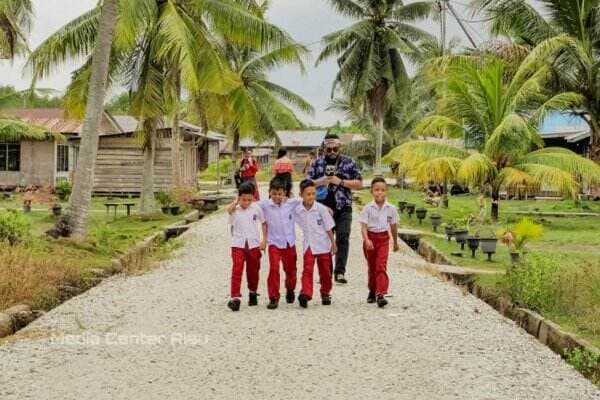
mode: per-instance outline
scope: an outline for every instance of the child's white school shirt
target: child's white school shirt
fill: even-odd
[[[261,239],[260,234],[260,227],[265,221],[263,213],[260,207],[253,202],[247,209],[243,209],[239,204],[235,209],[234,213],[229,216],[229,224],[231,225],[232,239],[231,247],[241,248],[245,248],[247,243],[249,249],[259,247]]]
[[[331,252],[332,245],[327,232],[335,227],[335,222],[325,206],[316,201],[308,211],[302,203],[296,207],[295,212],[296,222],[303,232],[304,238],[304,253],[310,248],[314,255],[325,254]]]
[[[370,201],[363,209],[360,214],[359,221],[362,224],[366,224],[369,232],[379,233],[388,231],[390,226],[399,222],[399,216],[396,208],[386,201],[381,208],[374,201]]]

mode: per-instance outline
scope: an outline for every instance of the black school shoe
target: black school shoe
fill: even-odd
[[[239,311],[241,303],[240,299],[232,299],[228,302],[227,306],[233,311]]]
[[[336,273],[334,278],[335,282],[343,284],[347,284],[348,282],[345,278],[344,274],[338,273]]]
[[[248,305],[251,306],[257,306],[258,304],[258,294],[256,293],[249,293],[249,298]]]
[[[377,299],[377,304],[379,308],[381,308],[385,307],[388,303],[388,301],[383,297],[385,296],[379,296]]]
[[[295,294],[293,290],[288,290],[286,293],[286,303],[290,304],[294,303],[295,299]]]
[[[279,299],[271,299],[268,305],[267,304],[267,309],[273,310],[278,308]]]
[[[331,296],[329,295],[323,295],[321,296],[322,300],[322,305],[329,306],[327,305],[331,305]]]
[[[372,304],[376,302],[376,297],[375,292],[370,291],[367,298],[367,303]]]
[[[298,297],[298,299],[299,303],[302,308],[307,308],[308,304],[309,299],[310,300],[308,296],[304,294],[300,294]]]

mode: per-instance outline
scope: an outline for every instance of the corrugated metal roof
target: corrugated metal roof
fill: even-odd
[[[318,131],[278,131],[277,134],[281,143],[283,147],[291,148],[296,147],[311,148],[315,148],[320,147],[326,135],[326,130],[320,130]]]
[[[70,119],[65,117],[65,113],[63,109],[53,108],[32,108],[30,109],[14,109],[6,112],[8,115],[16,117],[26,122],[48,129],[49,131],[58,132],[66,134],[80,134],[82,125],[81,121]]]
[[[564,138],[565,141],[572,143],[587,139],[591,137],[591,129],[587,122],[583,117],[566,112],[555,111],[548,114],[540,126],[539,131],[543,138],[547,139],[556,138]]]

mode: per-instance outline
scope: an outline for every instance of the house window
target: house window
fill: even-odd
[[[20,143],[0,143],[0,171],[20,171]]]
[[[57,145],[57,172],[68,172],[69,170],[69,146],[65,145]]]

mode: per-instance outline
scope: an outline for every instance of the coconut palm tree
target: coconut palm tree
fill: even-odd
[[[32,5],[31,0],[0,0],[0,60],[5,59],[12,60],[15,56],[24,52],[27,48],[27,37],[29,33],[33,16]]]
[[[565,90],[581,94],[583,101],[572,111],[585,117],[591,129],[592,134],[591,147],[591,158],[600,163],[600,28],[600,0],[542,0],[535,3],[541,3],[542,9],[538,5],[534,7],[534,1],[512,0],[476,0],[475,4],[491,18],[490,31],[495,35],[505,35],[522,45],[536,46],[537,58],[551,65],[558,78],[555,88],[557,92]]]
[[[380,173],[384,130],[384,119],[388,105],[396,99],[401,99],[409,80],[402,56],[418,52],[417,45],[419,41],[433,38],[427,33],[409,23],[427,17],[435,8],[435,1],[420,1],[406,4],[401,0],[329,0],[333,7],[342,14],[358,21],[348,27],[324,36],[323,41],[324,47],[316,62],[317,65],[333,56],[337,56],[339,70],[335,79],[333,91],[339,86],[355,108],[360,108],[363,114],[369,118],[377,131],[375,166],[376,173]]]
[[[451,138],[463,138],[471,151],[448,144],[422,140],[409,142],[394,149],[386,157],[386,162],[397,161],[402,169],[421,182],[433,181],[442,182],[456,181],[488,189],[492,197],[492,217],[498,219],[499,196],[501,189],[528,189],[551,188],[575,199],[582,186],[600,182],[600,166],[568,150],[560,148],[544,148],[537,127],[548,111],[576,106],[582,99],[578,94],[565,92],[552,96],[546,92],[546,85],[552,74],[549,66],[541,62],[534,72],[530,67],[530,60],[526,59],[514,75],[507,73],[505,62],[496,58],[462,57],[447,69],[443,93],[446,103],[446,114],[426,117],[415,130],[417,135]]]

